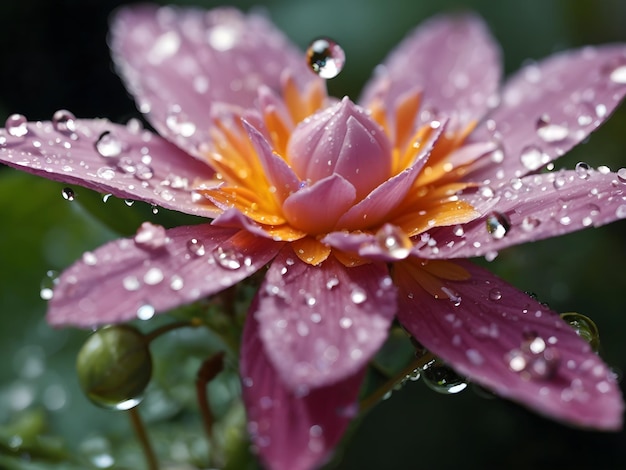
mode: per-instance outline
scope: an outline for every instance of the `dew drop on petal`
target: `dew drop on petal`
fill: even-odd
[[[21,137],[25,136],[28,132],[27,121],[26,117],[20,114],[11,114],[6,120],[5,125],[6,129],[11,136],[16,137]]]
[[[75,199],[75,195],[74,191],[70,188],[68,187],[66,187],[62,189],[62,196],[65,200],[72,201]]]
[[[621,218],[626,218],[626,204],[622,204],[617,208],[615,213],[616,217]]]
[[[108,158],[115,158],[121,155],[123,148],[122,142],[110,131],[105,131],[100,135],[95,144],[96,151],[103,157]]]
[[[82,260],[84,264],[90,266],[94,266],[97,264],[98,260],[96,256],[93,252],[89,251],[85,251],[82,256]]]
[[[549,156],[536,146],[531,145],[522,149],[520,156],[520,160],[524,167],[529,170],[535,170],[539,168],[545,164],[549,162]]]
[[[584,179],[588,179],[590,176],[592,170],[588,164],[584,162],[578,162],[575,167],[575,171],[579,178]]]
[[[157,285],[163,280],[164,276],[162,270],[156,267],[152,267],[144,274],[143,281],[148,285]]]
[[[53,298],[53,293],[54,287],[58,284],[59,280],[59,273],[54,270],[48,270],[45,275],[40,284],[40,297],[44,300],[49,300]]]
[[[399,260],[404,259],[409,255],[413,245],[410,239],[403,230],[396,226],[390,224],[386,224],[375,235],[377,243],[384,251],[392,257]]]
[[[620,182],[626,184],[626,168],[620,168],[617,172],[617,177]]]
[[[502,293],[499,289],[495,288],[494,288],[489,291],[489,299],[495,301],[500,300],[502,297]]]
[[[614,82],[615,83],[622,84],[626,84],[626,64],[622,64],[612,70],[610,74],[610,80]]]
[[[175,275],[171,277],[170,282],[170,288],[174,291],[180,291],[184,286],[184,281],[182,277],[178,275]]]
[[[144,249],[155,250],[162,248],[167,242],[167,236],[164,227],[146,222],[144,222],[137,231],[133,239],[137,246]]]
[[[319,38],[311,42],[306,52],[308,64],[311,69],[323,79],[331,79],[337,76],[341,71],[345,62],[345,54],[340,45],[328,38]]]
[[[364,290],[358,287],[354,287],[350,294],[350,298],[354,304],[360,304],[366,301],[367,299],[367,295]]]
[[[205,255],[206,251],[204,246],[202,242],[195,238],[191,238],[193,239],[188,240],[186,245],[189,252],[193,255],[197,257],[201,257]]]
[[[69,111],[62,109],[57,111],[53,114],[52,121],[54,129],[59,132],[65,134],[73,134],[76,130],[76,119],[74,115]]]
[[[525,216],[521,223],[521,228],[526,232],[530,232],[540,225],[540,220],[534,217],[530,216]]]
[[[139,290],[141,286],[140,282],[137,277],[130,275],[132,276],[126,276],[122,281],[123,287],[128,291],[135,291]]]
[[[186,114],[182,112],[181,107],[175,104],[170,110],[166,118],[166,124],[169,129],[176,134],[186,138],[192,136],[196,131],[196,125],[191,121],[189,119]]]
[[[595,323],[588,317],[582,314],[573,312],[560,314],[561,318],[573,328],[577,334],[579,336],[589,343],[593,350],[597,352],[599,348],[600,344],[599,331]]]
[[[225,249],[222,247],[218,247],[212,252],[213,256],[219,265],[223,268],[230,270],[236,270],[242,267],[243,263],[242,254],[234,250],[230,249]]]
[[[519,373],[523,380],[546,380],[551,378],[554,374],[560,362],[560,358],[556,348],[549,346],[543,338],[535,334],[529,334],[523,340],[518,348],[513,349],[507,354],[505,359],[510,370]]]
[[[494,211],[487,216],[486,221],[486,227],[489,234],[495,239],[502,239],[508,232],[510,228],[510,222],[507,216],[499,212]]]
[[[537,135],[544,141],[550,143],[554,143],[562,141],[569,136],[569,131],[567,127],[555,124],[552,124],[547,116],[543,116],[538,119],[536,123],[536,127]]]
[[[152,318],[154,316],[155,312],[155,308],[151,305],[147,303],[143,304],[137,309],[136,314],[138,319],[143,320],[148,320]]]

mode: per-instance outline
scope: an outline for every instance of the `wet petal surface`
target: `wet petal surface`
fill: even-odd
[[[519,402],[544,414],[579,426],[611,430],[621,427],[623,403],[613,374],[585,341],[553,311],[484,270],[467,261],[457,260],[457,264],[471,274],[471,279],[458,281],[438,279],[440,286],[438,298],[421,287],[422,277],[416,264],[402,263],[397,265],[394,278],[399,290],[399,320],[412,335],[429,350],[446,361],[460,373],[503,396]]]
[[[266,238],[256,237],[246,232],[228,228],[220,228],[206,225],[180,227],[165,231],[165,235],[155,226],[141,227],[133,239],[121,239],[107,244],[92,252],[87,253],[61,275],[49,304],[47,319],[51,325],[89,327],[110,323],[118,323],[138,318],[149,319],[152,315],[215,293],[233,285],[257,271],[274,256],[280,245]]]
[[[294,390],[311,387],[316,388],[336,382],[359,371],[378,349],[387,336],[389,327],[395,312],[396,292],[384,264],[370,264],[347,269],[332,256],[318,266],[312,266],[301,261],[293,252],[290,247],[286,247],[272,264],[260,289],[257,310],[252,313],[260,324],[260,334],[270,360],[285,383]]]
[[[170,209],[191,214],[212,217],[219,213],[208,201],[202,202],[202,197],[193,193],[192,188],[195,179],[210,180],[215,173],[209,166],[196,160],[157,135],[142,129],[138,121],[132,121],[126,126],[102,120],[73,120],[71,129],[61,127],[54,121],[23,123],[24,135],[11,135],[12,129],[0,129],[0,161],[16,168],[57,181],[80,185],[125,199],[137,199]]]

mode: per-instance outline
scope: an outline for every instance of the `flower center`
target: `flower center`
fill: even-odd
[[[286,76],[281,97],[266,88],[259,91],[259,114],[246,113],[244,123],[241,112],[232,112],[216,119],[207,158],[217,174],[217,180],[195,188],[220,209],[236,208],[256,223],[275,239],[291,242],[297,255],[307,263],[318,264],[328,257],[332,249],[319,241],[329,232],[340,231],[375,233],[387,224],[397,227],[398,232],[412,237],[437,226],[465,223],[478,215],[472,206],[458,198],[457,193],[471,185],[460,180],[469,163],[454,159],[455,152],[462,146],[471,127],[460,132],[443,132],[444,123],[433,121],[417,127],[420,93],[409,94],[397,103],[389,114],[381,104],[374,103],[367,111],[345,98],[339,102],[326,98],[322,81],[314,81],[302,93],[291,78]],[[364,261],[350,254],[333,252],[344,264],[353,265]]]

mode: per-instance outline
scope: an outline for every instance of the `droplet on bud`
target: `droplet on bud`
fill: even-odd
[[[135,328],[125,325],[116,325],[101,328],[88,338],[79,352],[76,366],[81,387],[90,400],[100,406],[120,410],[128,410],[141,402],[143,393],[149,382],[152,374],[152,362],[148,344],[143,335]]]
[[[345,62],[345,53],[339,44],[328,38],[319,38],[311,42],[307,50],[307,60],[310,68],[323,79],[331,79],[337,76],[341,71]]]
[[[600,344],[599,331],[595,323],[588,317],[582,314],[573,312],[568,312],[560,315],[562,319],[572,327],[579,336],[589,343],[593,350],[597,352],[599,349]]]

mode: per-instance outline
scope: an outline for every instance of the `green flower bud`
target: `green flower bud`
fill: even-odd
[[[104,327],[98,330],[89,337],[79,352],[76,365],[80,384],[84,392],[91,401],[100,406],[120,410],[128,410],[141,402],[143,393],[151,378],[152,370],[152,362],[148,344],[141,332],[131,326],[123,325],[113,325]]]

